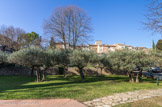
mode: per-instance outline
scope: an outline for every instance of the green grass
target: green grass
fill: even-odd
[[[162,97],[154,97],[152,98],[147,99],[136,101],[131,103],[127,103],[115,106],[116,107],[162,107]]]
[[[35,77],[21,76],[0,76],[0,99],[37,99],[58,98],[68,98],[75,99],[79,101],[86,101],[105,96],[115,93],[117,93],[129,91],[133,91],[143,89],[145,89],[162,88],[162,81],[160,81],[160,86],[156,86],[156,80],[146,79],[144,79],[142,83],[129,83],[128,81],[128,77],[124,76],[105,76],[101,77],[91,76],[86,76],[85,82],[84,83],[80,82],[80,77],[78,76],[69,76],[69,77],[65,79],[61,76],[48,75],[47,77],[47,81],[37,83],[33,81],[35,81]]]

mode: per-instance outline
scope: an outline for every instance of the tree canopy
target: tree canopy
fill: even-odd
[[[160,50],[161,52],[162,50],[162,39],[158,40],[158,41],[156,45],[156,49]]]

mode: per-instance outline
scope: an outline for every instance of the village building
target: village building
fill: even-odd
[[[96,42],[95,40],[95,44],[81,45],[77,46],[76,49],[86,50],[89,51],[87,50],[92,50],[96,52],[97,53],[106,53],[117,50],[129,49],[130,50],[147,50],[147,48],[145,47],[131,47],[133,46],[117,43],[113,45],[104,44],[103,45],[101,40],[97,40]],[[56,43],[55,46],[56,44],[56,49],[65,49],[65,47],[63,43]],[[66,49],[72,48],[67,42],[66,48],[68,48]]]

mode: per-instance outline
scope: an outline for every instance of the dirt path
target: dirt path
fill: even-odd
[[[44,99],[38,100],[34,100],[30,99],[32,100],[0,100],[0,107],[86,107],[85,105],[77,101],[69,99],[48,99],[42,100]]]
[[[125,103],[132,102],[144,99],[153,97],[158,96],[162,96],[162,89],[157,89],[155,90],[142,90],[131,92],[120,93],[111,95],[106,97],[95,99],[91,101],[84,102],[84,104],[85,104],[90,107],[110,107],[120,104]]]

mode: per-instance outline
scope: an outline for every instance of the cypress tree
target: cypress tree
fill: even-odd
[[[50,42],[50,48],[56,48],[55,45],[54,39],[55,38],[51,37]]]
[[[154,39],[152,45],[152,50],[155,51],[156,47],[155,46]]]
[[[158,40],[158,43],[156,45],[156,49],[161,50],[162,52],[162,39]]]

